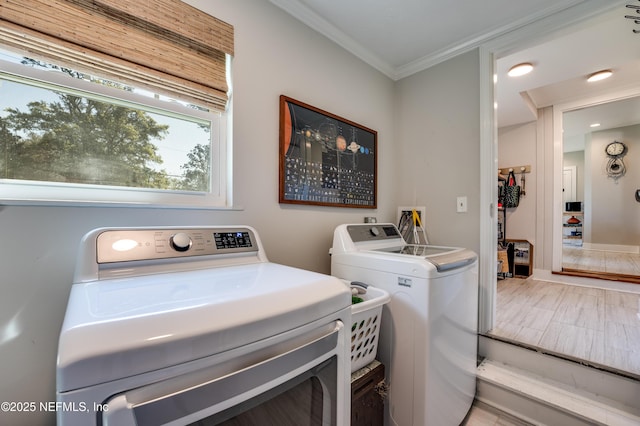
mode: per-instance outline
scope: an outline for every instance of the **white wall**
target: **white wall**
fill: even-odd
[[[640,125],[634,125],[592,133],[587,151],[590,177],[591,184],[589,188],[592,206],[590,206],[591,218],[590,240],[586,241],[592,244],[631,246],[636,247],[640,245],[640,204],[635,199],[635,191],[640,188]],[[624,142],[628,147],[628,153],[623,159],[627,172],[617,182],[607,176],[606,169],[608,158],[605,154],[605,146],[614,140]]]
[[[430,243],[466,247],[479,252],[480,168],[480,150],[479,55],[477,50],[457,57],[399,81],[397,85],[395,116],[398,186],[398,204],[426,206],[426,229]],[[457,196],[466,196],[468,200],[468,213],[456,213],[456,200]]]
[[[267,2],[258,0],[191,0],[190,3],[234,25],[236,52],[233,66],[234,94],[234,202],[243,210],[225,211],[166,209],[28,206],[0,205],[0,291],[0,401],[55,401],[55,364],[58,334],[63,318],[73,272],[77,244],[84,233],[96,227],[109,226],[247,224],[257,227],[271,261],[328,273],[330,264],[328,253],[334,227],[344,222],[362,222],[364,216],[377,216],[380,221],[395,220],[399,181],[394,173],[399,142],[394,135],[394,82]],[[280,94],[285,94],[378,131],[378,210],[282,205],[278,204],[278,100]],[[0,412],[0,424],[23,425],[54,424],[54,414],[41,412],[15,415]]]
[[[347,222],[362,222],[364,216],[377,216],[379,220],[395,220],[393,125],[392,112],[393,82],[321,35],[295,20],[268,2],[252,0],[236,1],[192,1],[188,2],[234,25],[236,45],[233,76],[234,92],[234,204],[244,208],[244,212],[234,215],[239,222],[252,224],[258,228],[271,260],[322,272],[329,272],[330,261],[327,253],[331,244],[332,231],[336,224]],[[378,210],[282,205],[278,204],[278,99],[281,93],[378,131]]]
[[[534,257],[536,246],[536,221],[537,179],[539,171],[537,165],[536,158],[537,122],[521,124],[505,127],[498,129],[498,168],[506,168],[531,165],[531,173],[525,174],[525,195],[521,196],[520,202],[517,208],[508,208],[506,214],[506,239],[522,239],[527,240],[534,245]],[[516,180],[520,183],[521,176],[516,168]]]

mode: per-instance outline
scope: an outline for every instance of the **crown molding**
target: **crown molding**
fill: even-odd
[[[473,36],[403,65],[395,67],[385,61],[357,42],[298,0],[270,0],[270,2],[308,26],[326,37],[383,74],[395,81],[402,79],[497,39],[503,38],[511,33],[518,32],[520,38],[525,37],[538,38],[541,33],[541,28],[558,28],[559,23],[577,22],[586,17],[592,16],[615,5],[625,3],[621,1],[599,0],[575,0],[567,4],[547,8],[503,26]]]
[[[354,40],[332,24],[317,14],[312,10],[297,0],[270,0],[271,3],[275,5],[301,22],[318,32],[388,77],[394,79],[395,70],[393,67],[366,48]]]

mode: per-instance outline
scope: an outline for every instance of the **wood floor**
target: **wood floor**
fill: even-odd
[[[586,249],[579,247],[563,246],[563,269],[578,270],[583,270],[613,274],[630,275],[635,275],[640,276],[640,254]]]
[[[508,278],[504,280],[498,280],[496,325],[490,334],[572,357],[600,366],[607,366],[613,369],[640,376],[640,294],[547,282],[531,279]]]

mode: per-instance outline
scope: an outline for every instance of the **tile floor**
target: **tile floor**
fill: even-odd
[[[548,282],[531,279],[510,278],[498,281],[496,324],[490,334],[541,348],[558,353],[640,376],[640,294]]]
[[[502,412],[479,401],[474,401],[474,402],[467,416],[460,426],[527,426],[529,424],[506,413]]]

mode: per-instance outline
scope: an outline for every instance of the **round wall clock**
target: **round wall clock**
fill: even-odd
[[[627,146],[622,142],[614,141],[606,145],[605,152],[609,159],[606,168],[607,175],[616,181],[626,173],[626,168],[622,159],[628,150]]]
[[[624,143],[616,141],[613,141],[606,146],[605,150],[606,154],[610,157],[620,157],[626,154],[627,150],[627,146]]]

